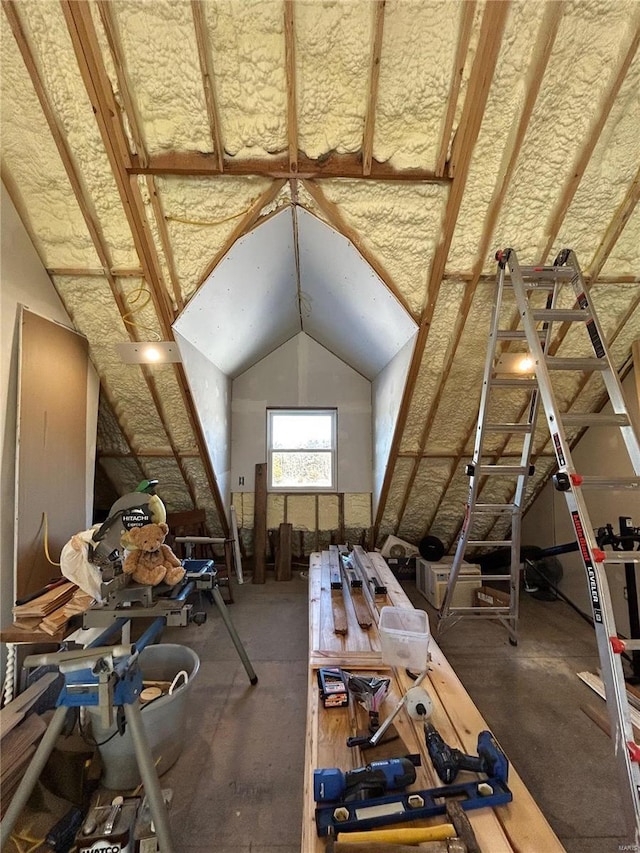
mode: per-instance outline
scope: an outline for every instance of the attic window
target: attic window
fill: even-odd
[[[331,491],[336,489],[337,409],[267,409],[267,437],[269,484],[270,490],[287,491]]]

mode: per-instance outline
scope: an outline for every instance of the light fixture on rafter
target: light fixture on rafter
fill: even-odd
[[[181,355],[177,345],[174,341],[150,341],[148,342],[129,342],[117,343],[115,347],[122,361],[128,364],[160,364],[181,362]]]
[[[535,372],[535,363],[531,354],[527,352],[521,352],[517,353],[511,352],[503,352],[498,358],[495,365],[495,372],[497,376],[511,376],[515,375],[520,376],[533,375]]]

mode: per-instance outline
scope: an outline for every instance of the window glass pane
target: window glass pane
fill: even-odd
[[[319,487],[330,488],[332,484],[331,477],[331,464],[332,458],[330,452],[274,452],[271,457],[272,464],[271,481],[273,488],[297,488],[306,487],[310,488]]]
[[[272,449],[332,449],[332,414],[284,414],[272,413]]]

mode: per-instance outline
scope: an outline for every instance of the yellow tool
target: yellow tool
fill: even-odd
[[[417,844],[421,842],[443,840],[454,837],[458,834],[452,824],[449,823],[431,827],[418,827],[374,830],[355,832],[339,833],[337,837],[339,841],[346,841],[356,843],[380,843]]]

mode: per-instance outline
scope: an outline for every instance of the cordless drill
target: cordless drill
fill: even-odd
[[[420,764],[420,755],[375,761],[363,767],[344,772],[336,768],[314,770],[314,798],[316,802],[359,801],[382,796],[388,791],[405,788],[416,780],[415,766]]]
[[[427,748],[431,759],[438,776],[444,784],[451,784],[460,770],[466,770],[478,773],[483,773],[506,782],[508,777],[508,760],[489,731],[483,731],[478,735],[477,756],[468,755],[446,744],[439,733],[432,724],[426,722],[424,728]]]

